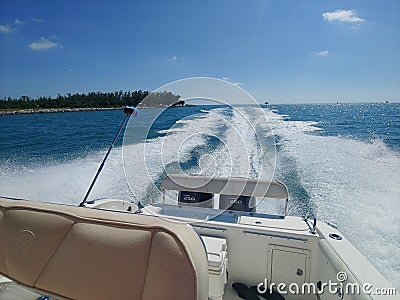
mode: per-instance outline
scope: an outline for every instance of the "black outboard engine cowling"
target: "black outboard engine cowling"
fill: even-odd
[[[251,212],[255,212],[256,208],[256,200],[254,197],[250,196],[245,196],[229,195],[221,194],[220,197],[219,204],[219,208],[222,209],[240,211]]]
[[[188,191],[181,191],[179,192],[178,203],[180,205],[195,206],[209,208],[213,208],[213,196],[215,196],[211,193],[196,192]]]

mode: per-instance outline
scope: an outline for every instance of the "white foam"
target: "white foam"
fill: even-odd
[[[274,146],[263,144],[266,141],[260,138],[265,138],[265,129],[260,133],[258,126],[252,126],[255,124],[266,124],[265,116],[260,109],[248,107],[237,107],[232,109],[231,114],[226,115],[222,114],[218,114],[218,122],[224,125],[226,130],[217,137],[222,144],[211,153],[207,153],[211,156],[203,163],[202,170],[206,170],[206,174],[210,175],[225,176],[238,176],[255,178],[260,176],[264,178],[272,178],[274,166],[274,151],[272,151],[272,155],[266,155],[270,148],[274,150]],[[215,130],[208,128],[212,130],[208,134],[215,134]]]
[[[158,196],[157,189],[153,184],[164,172],[171,173],[180,173],[184,172],[176,162],[183,163],[191,158],[191,154],[194,148],[200,145],[204,145],[208,136],[212,136],[218,126],[223,110],[217,109],[211,111],[207,114],[197,118],[190,117],[176,122],[180,126],[174,126],[167,130],[161,131],[166,135],[143,143],[124,146],[124,162],[126,175],[133,192],[138,199],[145,198],[151,189],[151,196]]]
[[[61,203],[77,205],[83,198],[105,154],[105,151],[98,151],[91,154],[84,158],[77,159],[59,164],[52,163],[44,165],[32,167],[22,166],[14,166],[13,168],[2,166],[0,170],[0,193],[2,196],[35,200],[39,201]],[[130,199],[129,191],[123,173],[121,155],[121,148],[117,148],[112,151],[106,164],[89,198],[89,199],[108,197]]]
[[[399,217],[400,213],[399,199],[400,191],[400,156],[386,147],[382,141],[376,140],[365,142],[340,137],[311,135],[306,133],[316,129],[314,123],[295,121],[283,121],[279,116],[275,116],[274,130],[281,138],[282,154],[293,159],[296,164],[301,182],[308,193],[315,207],[319,219],[335,223],[340,231],[380,270],[385,277],[399,288],[400,278],[400,243],[399,239],[400,229]]]

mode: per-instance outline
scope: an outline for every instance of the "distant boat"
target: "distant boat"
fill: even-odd
[[[267,105],[270,103],[266,101],[264,104]]]
[[[389,101],[387,100],[386,99],[385,104],[389,104]]]

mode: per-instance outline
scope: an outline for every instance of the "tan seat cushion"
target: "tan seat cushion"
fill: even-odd
[[[150,216],[138,215],[54,204],[0,198],[0,273],[27,286],[72,299],[144,299],[148,300],[167,299],[181,300],[196,299],[208,299],[208,290],[207,257],[200,239],[192,228],[185,224]]]

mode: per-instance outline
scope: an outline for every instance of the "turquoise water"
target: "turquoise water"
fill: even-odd
[[[139,166],[143,157],[129,157],[123,150],[123,137],[121,136],[89,198],[113,197],[139,201],[150,195],[148,183],[142,180],[145,171],[157,183],[167,170],[181,169],[185,172],[196,173],[213,170],[214,174],[258,177],[260,163],[265,162],[270,168],[266,174],[286,183],[290,192],[290,215],[302,215],[311,209],[322,220],[334,223],[350,240],[393,284],[400,288],[400,221],[400,103],[388,104],[339,104],[275,105],[261,108],[241,106],[236,109],[225,106],[203,106],[169,109],[163,112],[153,124],[151,117],[162,111],[141,109],[138,117],[130,121],[131,139],[126,138],[124,147],[135,149],[144,144],[140,136],[147,136],[145,157],[146,171],[135,167],[128,171],[138,176],[128,185],[123,167],[128,164],[123,159],[133,159],[133,166]],[[82,199],[98,167],[124,116],[121,111],[84,112],[5,116],[0,116],[0,195],[44,201],[78,204]],[[266,212],[272,206],[260,205],[259,211]],[[264,113],[267,121],[257,118],[260,111]],[[245,123],[242,118],[252,120],[252,127]],[[160,164],[161,151],[167,159]],[[242,143],[250,146],[242,152]]]

